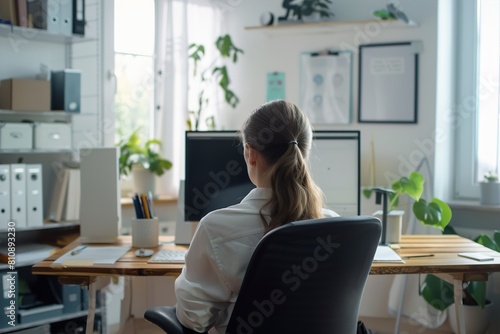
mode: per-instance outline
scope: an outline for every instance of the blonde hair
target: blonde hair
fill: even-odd
[[[267,103],[255,110],[246,121],[241,131],[244,143],[259,151],[270,166],[270,179],[272,191],[272,197],[259,212],[267,231],[293,221],[322,217],[323,199],[321,191],[314,182],[309,172],[308,159],[312,141],[312,128],[306,116],[296,105],[282,100],[277,100]],[[270,208],[271,219],[269,223],[265,221],[262,211],[266,206]]]

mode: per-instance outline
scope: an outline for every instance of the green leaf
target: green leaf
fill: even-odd
[[[372,190],[372,189],[365,188],[364,190],[363,188],[363,193],[364,197],[368,199],[370,198],[373,191]]]
[[[424,285],[421,292],[422,297],[433,307],[441,311],[445,310],[449,306],[454,303],[454,295],[453,286],[437,277],[429,274],[426,277],[424,281]]]
[[[474,241],[488,248],[496,251],[500,251],[499,248],[499,244],[498,244],[492,239],[487,235],[483,234],[481,235]]]
[[[451,218],[451,210],[445,203],[438,200],[438,202],[434,198],[432,202],[428,203],[423,199],[421,199],[413,204],[413,212],[418,220],[422,222],[425,225],[431,226],[444,230],[445,227],[449,222]]]
[[[470,282],[465,292],[474,300],[476,304],[480,306],[481,309],[483,309],[486,303],[486,282],[482,281],[473,281],[471,282]]]
[[[424,178],[421,173],[417,172],[413,172],[407,177],[402,177],[398,180],[394,181],[391,186],[393,190],[399,193],[403,194],[407,194],[416,201],[418,201],[422,195],[423,191]]]
[[[494,240],[497,246],[497,251],[499,251],[500,253],[500,231],[495,231],[493,237]]]

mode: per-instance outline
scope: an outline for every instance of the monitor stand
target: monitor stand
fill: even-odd
[[[198,224],[194,222],[184,222],[184,180],[180,180],[179,191],[176,220],[175,235],[175,245],[189,245],[191,241]]]

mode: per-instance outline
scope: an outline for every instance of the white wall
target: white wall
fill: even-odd
[[[235,90],[242,100],[237,110],[226,110],[225,119],[219,122],[228,128],[239,128],[244,120],[250,112],[265,101],[266,73],[272,71],[283,71],[286,76],[286,99],[295,103],[299,103],[299,55],[303,52],[316,51],[324,49],[340,49],[345,45],[357,46],[361,44],[408,41],[422,41],[423,49],[419,56],[418,115],[418,124],[357,124],[358,93],[358,57],[355,51],[353,61],[353,123],[349,125],[329,127],[333,129],[361,129],[362,139],[361,157],[362,167],[362,186],[370,185],[369,169],[370,141],[374,139],[376,158],[376,184],[385,186],[389,184],[397,174],[405,174],[414,169],[425,153],[417,143],[423,143],[432,138],[436,123],[437,13],[438,9],[437,2],[433,0],[419,1],[401,1],[401,6],[411,19],[419,23],[418,27],[390,28],[383,28],[377,23],[348,26],[347,31],[319,34],[309,34],[306,29],[297,33],[270,35],[264,31],[244,30],[246,26],[259,26],[259,16],[266,11],[273,12],[275,16],[283,15],[280,1],[253,0],[255,1],[240,1],[226,13],[224,32],[230,33],[235,44],[246,52],[235,66],[230,67],[230,74]],[[351,1],[343,0],[334,2],[333,9],[336,21],[351,20],[371,20],[371,11],[385,7],[386,2],[365,0]],[[429,157],[433,165],[433,149]]]

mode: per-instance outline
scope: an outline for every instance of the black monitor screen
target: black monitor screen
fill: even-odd
[[[250,182],[243,154],[243,148],[237,131],[208,131],[204,132],[188,131],[186,135],[186,163],[184,193],[184,221],[198,221],[208,213],[214,210],[239,203],[255,186]],[[325,207],[343,215],[360,215],[360,131],[331,131],[315,131],[309,160],[312,177],[325,194]]]
[[[239,203],[255,186],[250,181],[243,155],[243,148],[237,131],[208,131],[204,132],[186,131],[186,163],[184,191],[184,221],[198,221],[208,213],[214,210]]]

